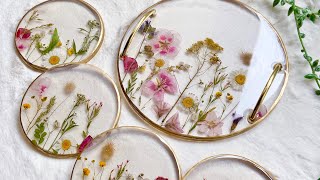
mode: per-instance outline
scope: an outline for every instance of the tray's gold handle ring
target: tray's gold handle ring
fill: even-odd
[[[145,14],[138,23],[129,37],[129,38],[126,44],[125,45],[124,49],[121,55],[121,57],[122,57],[126,56],[129,48],[131,44],[136,33],[138,32],[140,28],[147,19],[154,15],[155,15],[156,11],[157,10],[153,9],[152,10]]]
[[[257,103],[251,115],[250,115],[248,120],[251,124],[255,122],[256,120],[256,116],[259,110],[259,109],[263,102],[273,82],[279,71],[281,71],[282,67],[282,64],[280,63],[278,63],[274,65],[274,69],[273,72],[270,77],[264,89],[263,90],[261,95],[257,102]]]

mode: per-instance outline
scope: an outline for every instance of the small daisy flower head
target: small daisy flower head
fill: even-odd
[[[105,167],[106,166],[106,162],[104,161],[100,161],[99,164],[100,167]]]
[[[71,137],[63,137],[62,139],[58,141],[59,142],[55,145],[55,149],[56,149],[62,153],[74,153],[76,150],[76,145],[75,140]]]
[[[25,103],[24,105],[23,103],[23,108],[26,110],[31,108],[31,105],[29,103]]]
[[[63,61],[64,57],[64,55],[63,50],[59,48],[60,49],[56,49],[43,56],[42,61],[43,59],[44,63],[49,63],[49,65],[56,65]]]
[[[195,95],[191,93],[190,93],[186,95],[183,95],[181,99],[180,100],[179,107],[186,112],[195,112],[199,103],[199,101],[196,95]]]
[[[167,61],[162,58],[157,58],[153,60],[150,62],[150,68],[153,69],[158,69],[168,67],[168,65],[169,65]]]
[[[71,47],[72,48],[68,48],[67,51],[67,55],[70,56],[71,56],[75,53],[73,48]]]
[[[88,168],[83,168],[83,175],[85,176],[89,176],[90,174],[90,169]]]
[[[232,88],[233,89],[237,91],[241,91],[243,88],[246,82],[246,80],[247,76],[246,78],[247,71],[246,71],[242,69],[234,71],[230,74],[229,79],[229,81]]]
[[[217,99],[221,97],[222,96],[222,92],[221,91],[217,91],[215,95],[215,96]]]
[[[235,98],[229,93],[228,92],[226,98],[228,102],[233,102],[231,101]]]

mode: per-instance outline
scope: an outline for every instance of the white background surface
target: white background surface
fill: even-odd
[[[286,91],[278,106],[265,121],[252,130],[237,137],[216,142],[202,143],[187,142],[173,139],[162,135],[174,149],[181,165],[183,174],[198,161],[212,155],[227,153],[242,155],[259,163],[281,179],[316,179],[320,177],[320,119],[319,115],[320,105],[320,97],[316,97],[312,88],[313,82],[309,82],[303,79],[303,75],[310,71],[300,52],[300,46],[297,39],[293,17],[287,17],[287,8],[272,8],[272,0],[242,0],[266,16],[280,33],[287,47],[291,67],[289,81]],[[37,0],[21,1],[2,0],[0,8],[1,35],[0,40],[0,75],[1,79],[0,88],[1,125],[0,136],[0,179],[69,179],[74,160],[70,159],[65,160],[49,158],[35,150],[23,135],[19,120],[19,108],[22,96],[28,86],[39,73],[30,70],[21,62],[15,50],[14,43],[14,35],[17,23],[27,10],[42,1]],[[116,69],[115,62],[120,40],[128,24],[143,10],[157,1],[155,0],[88,0],[101,14],[105,22],[106,34],[104,43],[97,55],[90,63],[100,67],[116,80]],[[320,53],[320,22],[315,26],[305,26],[307,46],[311,51],[312,56],[319,57]],[[123,98],[123,104],[120,125],[135,125],[149,127],[134,115]],[[306,2],[311,8],[320,4],[319,0],[302,0],[298,2]]]

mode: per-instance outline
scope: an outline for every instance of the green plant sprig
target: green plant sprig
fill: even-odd
[[[308,63],[311,69],[311,73],[307,74],[303,77],[310,80],[314,80],[317,86],[317,88],[315,91],[316,95],[320,96],[320,78],[317,74],[317,72],[320,72],[320,68],[319,59],[315,59],[310,56],[305,46],[304,39],[306,36],[301,30],[301,29],[303,25],[304,21],[309,20],[314,23],[315,23],[318,18],[320,18],[320,10],[316,11],[318,12],[314,12],[309,8],[303,8],[299,6],[296,5],[295,0],[274,0],[273,5],[274,7],[280,4],[282,6],[287,5],[285,4],[290,5],[290,7],[288,11],[288,15],[289,17],[292,13],[293,15],[295,20],[299,41],[302,47],[301,53],[302,51],[304,58]]]

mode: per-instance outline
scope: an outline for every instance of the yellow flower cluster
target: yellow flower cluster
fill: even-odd
[[[222,47],[211,39],[210,38],[206,38],[204,41],[205,45],[211,50],[218,51],[223,51],[223,47]]]
[[[85,176],[89,176],[90,172],[91,171],[87,168],[84,168],[83,171],[83,175]]]
[[[203,41],[199,41],[195,43],[189,48],[187,50],[188,53],[197,54],[204,45],[204,42]]]

